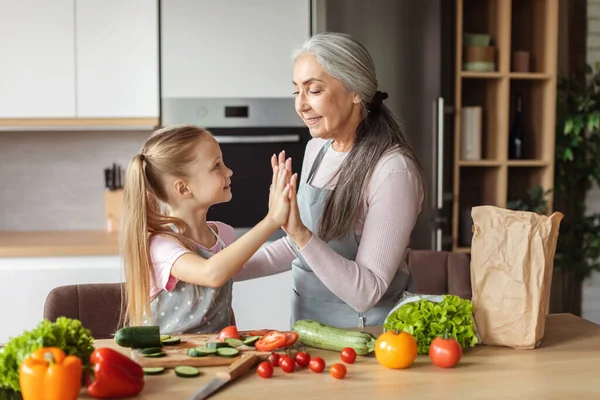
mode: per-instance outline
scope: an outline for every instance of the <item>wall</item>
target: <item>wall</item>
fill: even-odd
[[[104,229],[104,180],[103,169],[115,162],[121,163],[122,167],[126,168],[129,159],[138,152],[150,132],[124,131],[110,131],[98,132],[90,131],[0,132],[0,230],[59,230]]]

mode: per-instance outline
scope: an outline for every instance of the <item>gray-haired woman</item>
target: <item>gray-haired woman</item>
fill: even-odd
[[[293,81],[296,111],[308,127],[313,138],[307,144],[296,201],[292,201],[290,217],[284,228],[288,235],[257,252],[235,279],[240,280],[275,274],[292,269],[293,277],[292,308],[292,323],[300,319],[311,319],[341,327],[380,325],[406,288],[409,278],[405,259],[410,237],[423,203],[423,176],[421,167],[398,123],[383,102],[388,96],[379,90],[373,60],[363,46],[348,35],[337,33],[323,33],[311,37],[294,56]],[[272,159],[273,169],[283,167],[285,154]],[[290,180],[295,188],[296,175]]]

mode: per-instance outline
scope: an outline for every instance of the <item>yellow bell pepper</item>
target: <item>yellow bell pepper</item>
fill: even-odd
[[[62,349],[55,347],[46,347],[36,351],[23,361],[20,367],[19,376],[20,387],[23,400],[76,400],[81,390],[82,366],[82,362],[78,357],[69,355],[67,357]]]

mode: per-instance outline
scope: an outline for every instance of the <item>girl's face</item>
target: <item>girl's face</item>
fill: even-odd
[[[232,197],[231,188],[231,177],[233,173],[231,169],[227,168],[223,160],[222,154],[218,143],[213,137],[207,137],[200,141],[197,148],[197,155],[196,160],[191,167],[191,178],[188,180],[187,185],[191,191],[193,198],[197,200],[200,205],[207,206],[230,201]]]
[[[312,54],[304,54],[298,57],[294,65],[293,78],[295,101],[295,108],[298,114],[309,128],[311,136],[326,139],[335,138],[339,135],[350,132],[354,132],[360,121],[360,97],[346,90],[341,83],[326,72],[318,62],[316,56]]]

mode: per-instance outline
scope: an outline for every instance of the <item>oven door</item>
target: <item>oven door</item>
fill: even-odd
[[[209,221],[221,221],[234,227],[240,235],[255,225],[266,216],[268,209],[269,189],[272,179],[271,156],[285,150],[286,156],[292,158],[293,172],[300,174],[306,144],[310,138],[307,127],[272,128],[256,128],[209,128],[219,143],[226,166],[234,171],[231,179],[232,201],[215,205],[209,209],[207,216]]]

